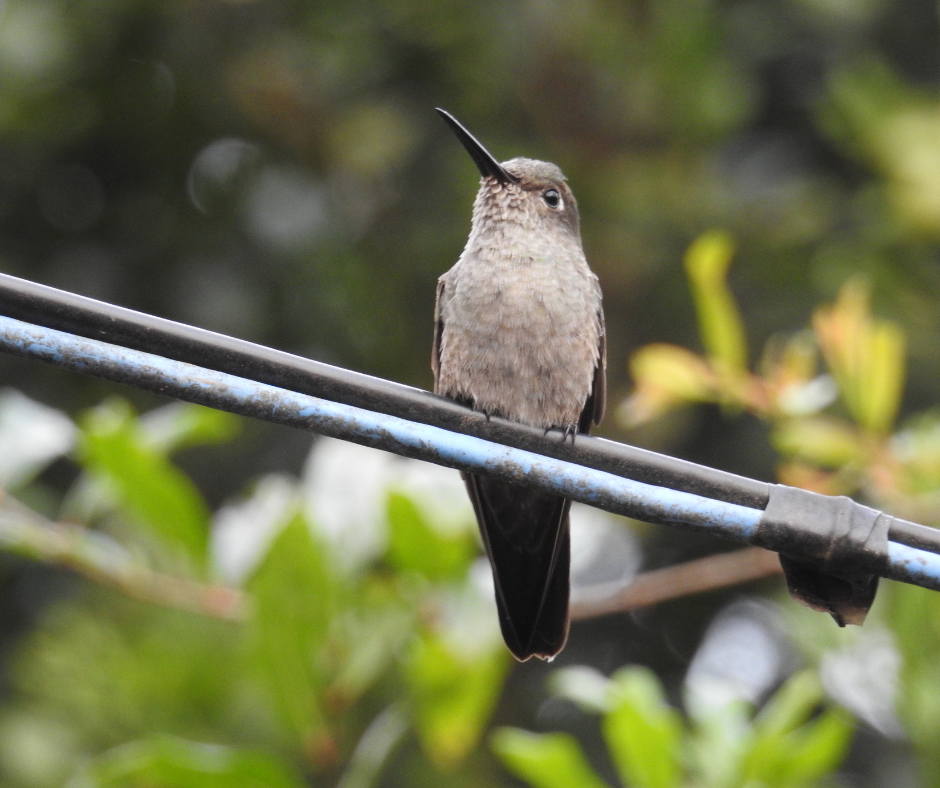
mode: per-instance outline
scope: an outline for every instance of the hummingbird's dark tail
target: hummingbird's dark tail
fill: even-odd
[[[463,474],[474,508],[482,536],[493,570],[500,625],[505,642],[516,658],[523,662],[533,656],[547,659],[553,657],[564,647],[568,632],[570,542],[568,514],[571,501],[543,492],[481,476]]]

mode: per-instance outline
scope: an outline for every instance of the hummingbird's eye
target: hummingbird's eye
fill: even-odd
[[[545,203],[551,208],[555,209],[559,208],[562,204],[561,194],[555,189],[548,189],[542,195]]]

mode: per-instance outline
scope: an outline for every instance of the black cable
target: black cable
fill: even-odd
[[[302,393],[448,429],[656,485],[679,489],[719,500],[759,508],[766,506],[770,485],[623,444],[587,436],[579,436],[574,444],[562,441],[559,433],[544,435],[543,431],[496,418],[491,418],[426,391],[322,363],[210,331],[127,309],[0,273],[0,314],[28,322],[248,378]]]
[[[628,445],[589,436],[578,436],[574,443],[562,441],[560,432],[548,433],[494,417],[490,418],[426,391],[311,360],[235,338],[91,299],[0,273],[0,314],[30,323],[225,372],[305,394],[443,428],[651,484],[759,509],[765,509],[773,485]],[[940,552],[940,530],[892,518],[891,539],[910,546]]]

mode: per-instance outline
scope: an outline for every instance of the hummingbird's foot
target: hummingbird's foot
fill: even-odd
[[[476,401],[471,398],[466,398],[468,399],[461,402],[468,407],[475,413],[482,413],[485,417],[487,422],[489,422],[492,414],[487,410],[477,405]]]
[[[473,410],[478,413],[482,413],[484,416],[487,422],[489,422],[491,418],[491,413],[487,410],[478,407],[474,404]]]
[[[561,432],[562,442],[565,442],[570,436],[573,444],[576,436],[579,430],[577,423],[570,423],[562,426],[554,426],[546,427],[543,432],[543,436],[547,437],[549,433],[555,430],[560,430]]]

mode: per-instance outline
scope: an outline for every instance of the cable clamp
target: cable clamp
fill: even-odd
[[[860,504],[845,496],[829,496],[783,485],[773,485],[766,508],[751,543],[779,553],[791,597],[813,609],[830,613],[839,625],[862,624],[875,598],[879,579],[888,569],[888,531],[891,518],[883,513]]]

